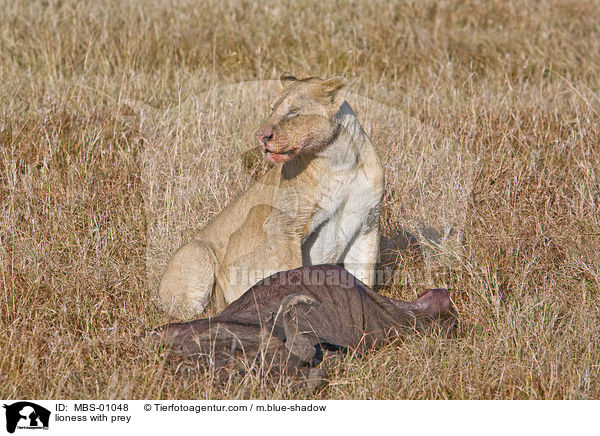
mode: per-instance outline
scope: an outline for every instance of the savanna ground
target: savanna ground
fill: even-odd
[[[0,2],[0,340],[0,398],[180,398],[303,398],[311,395],[289,380],[252,374],[218,385],[211,372],[183,372],[158,349],[134,343],[131,336],[170,320],[154,300],[158,276],[172,250],[198,230],[251,181],[239,154],[256,143],[251,133],[267,115],[272,80],[284,71],[321,76],[344,75],[352,84],[351,102],[377,147],[385,165],[387,183],[382,222],[383,233],[426,231],[432,246],[398,250],[395,275],[380,292],[409,300],[427,285],[450,286],[461,321],[456,337],[413,336],[363,356],[350,354],[332,368],[329,387],[313,397],[327,399],[502,399],[599,398],[600,312],[600,126],[598,122],[600,54],[600,3],[593,1],[449,1],[324,3],[320,1],[274,2],[163,0],[46,1],[4,0]],[[122,121],[140,118],[131,101],[159,108],[146,117],[146,130]]]

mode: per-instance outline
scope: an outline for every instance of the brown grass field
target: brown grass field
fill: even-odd
[[[0,398],[65,399],[296,399],[600,399],[600,3],[593,0],[353,1],[346,4],[308,0],[285,2],[158,0],[47,1],[5,0],[0,2],[0,310]],[[283,378],[234,374],[222,385],[211,371],[181,371],[181,364],[154,347],[133,343],[132,336],[170,321],[156,303],[157,280],[170,254],[247,186],[251,179],[239,156],[257,143],[252,133],[266,117],[274,80],[282,71],[325,77],[341,74],[350,80],[353,92],[348,98],[379,151],[387,172],[382,223],[383,234],[411,233],[417,247],[398,250],[394,274],[380,292],[410,300],[426,286],[449,286],[461,320],[456,337],[412,336],[365,355],[348,354],[333,367],[328,388],[311,395],[296,381]]]

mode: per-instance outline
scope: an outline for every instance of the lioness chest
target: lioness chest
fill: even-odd
[[[350,246],[361,233],[366,231],[365,224],[370,222],[369,217],[379,205],[381,193],[375,183],[362,171],[356,171],[352,173],[330,176],[316,194],[314,211],[309,221],[308,231],[302,243],[302,251],[303,265],[315,265],[329,263],[341,263]]]

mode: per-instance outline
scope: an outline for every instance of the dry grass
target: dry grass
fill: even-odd
[[[462,318],[457,338],[411,337],[365,356],[346,355],[333,369],[330,386],[316,398],[599,398],[600,314],[600,132],[599,115],[600,5],[594,1],[353,2],[345,5],[306,0],[300,3],[194,2],[185,0],[28,2],[0,1],[3,25],[0,29],[0,320],[0,398],[299,398],[309,395],[287,379],[233,376],[223,387],[213,383],[214,373],[177,373],[177,364],[152,348],[135,346],[130,335],[169,321],[153,300],[157,276],[173,249],[200,228],[249,182],[238,154],[253,144],[252,131],[266,115],[271,80],[283,70],[323,76],[344,75],[352,81],[352,103],[385,161],[387,182],[383,226],[387,234],[400,229],[423,235],[442,234],[418,258],[401,251],[396,276],[383,293],[409,299],[425,285],[449,285]],[[124,121],[131,100],[160,108],[148,113],[140,133]]]

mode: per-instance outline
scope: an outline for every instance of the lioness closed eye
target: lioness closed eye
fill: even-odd
[[[330,263],[342,264],[353,274],[369,285],[373,285],[375,264],[379,246],[379,214],[384,185],[382,166],[374,148],[345,99],[348,83],[344,78],[336,77],[324,80],[315,77],[299,80],[290,76],[281,76],[281,91],[274,101],[271,115],[256,133],[264,154],[270,162],[277,164],[255,184],[233,201],[198,234],[173,255],[161,280],[159,294],[166,307],[186,315],[202,312],[214,294],[220,304],[231,303],[257,282],[273,272],[311,265]]]

